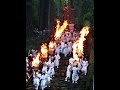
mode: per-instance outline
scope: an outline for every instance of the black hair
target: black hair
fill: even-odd
[[[78,67],[78,65],[75,66]]]

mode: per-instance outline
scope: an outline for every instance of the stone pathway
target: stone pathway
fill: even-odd
[[[85,89],[86,83],[86,81],[87,77],[80,74],[79,77],[78,83],[76,84],[72,84],[71,82],[67,82],[65,81],[67,66],[68,66],[68,62],[69,58],[64,58],[60,59],[60,63],[59,61],[60,64],[58,70],[56,67],[55,70],[55,76],[52,80],[50,84],[50,85],[49,89],[48,87],[44,90],[87,90]],[[32,86],[32,81],[31,81],[26,90],[35,90],[33,84]]]

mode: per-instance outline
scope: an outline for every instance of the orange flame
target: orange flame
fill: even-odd
[[[50,48],[54,48],[54,47],[56,43],[52,41],[51,40],[48,47]]]
[[[83,43],[86,39],[85,40],[85,36],[87,36],[89,32],[89,28],[90,27],[87,26],[83,27],[80,33],[81,35],[78,40],[79,44],[78,42],[78,51],[77,51],[80,55],[80,53],[83,54],[84,54],[83,51],[83,47],[84,47]]]
[[[61,21],[57,20],[57,24],[56,29],[57,31],[60,27],[60,22]]]
[[[84,55],[83,51],[83,47],[84,47],[83,43],[86,39],[85,40],[85,36],[87,36],[89,32],[89,28],[90,27],[86,26],[85,27],[84,26],[80,32],[81,36],[79,38],[73,45],[73,56],[76,60],[78,57],[79,56],[83,56]],[[76,55],[77,52],[78,55]]]
[[[46,43],[42,45],[41,48],[41,55],[42,53],[41,57],[43,58],[47,58],[48,54],[48,50],[47,45]]]
[[[40,54],[39,52],[35,58],[33,58],[32,64],[32,68],[34,66],[35,67],[39,67],[40,59],[39,61]]]
[[[67,26],[68,24],[67,20],[66,19],[61,27],[60,25],[60,21],[57,21],[57,24],[55,36],[55,40],[58,40],[61,36],[63,32]]]

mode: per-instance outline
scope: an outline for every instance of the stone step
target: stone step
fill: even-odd
[[[26,90],[35,90],[35,88],[33,87],[27,87]]]
[[[35,87],[33,86],[35,85],[32,84],[28,85],[28,87]]]
[[[46,87],[45,90],[51,90],[51,87]]]
[[[68,88],[66,87],[61,87],[60,86],[61,90],[68,90]]]

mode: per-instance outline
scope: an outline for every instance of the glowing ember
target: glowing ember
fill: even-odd
[[[43,58],[47,58],[48,54],[48,50],[47,45],[46,43],[42,45],[41,48],[41,55],[42,53],[41,57]]]
[[[39,67],[40,59],[39,61],[40,54],[39,52],[35,58],[34,57],[32,63],[32,67]]]
[[[66,19],[61,27],[60,25],[60,21],[57,21],[57,24],[55,36],[55,40],[58,40],[61,36],[63,32],[67,26],[68,24],[67,20]]]

